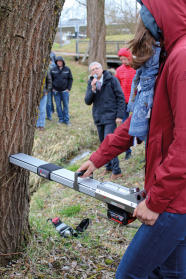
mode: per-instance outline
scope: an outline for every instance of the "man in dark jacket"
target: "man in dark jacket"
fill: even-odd
[[[125,102],[124,96],[120,85],[119,81],[107,71],[103,71],[101,63],[96,62],[90,63],[89,69],[91,76],[89,80],[85,98],[85,103],[90,106],[93,102],[93,107],[92,112],[95,124],[97,127],[100,142],[102,142],[108,133],[113,133],[117,125],[122,123],[122,119],[124,114]],[[121,170],[119,166],[119,161],[118,157],[116,157],[106,164],[106,170],[100,175],[104,175],[107,173],[112,171],[111,175],[110,180],[116,179],[122,176]]]
[[[67,125],[67,126],[71,126],[70,122],[69,121],[69,110],[68,106],[69,100],[69,91],[71,90],[73,79],[71,71],[69,67],[65,66],[65,62],[63,58],[61,56],[57,56],[55,61],[56,65],[56,66],[53,67],[51,71],[52,83],[54,94],[57,110],[59,120],[58,124],[62,124],[63,123]],[[62,110],[61,102],[63,102],[63,108]]]

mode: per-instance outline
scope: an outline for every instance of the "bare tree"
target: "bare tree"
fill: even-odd
[[[92,10],[91,12],[91,7],[88,2],[88,0],[76,0],[77,3],[81,5],[86,7],[87,13],[87,30],[86,34],[87,38],[90,38],[91,26],[91,14]]]
[[[139,11],[138,9],[137,2],[129,0],[122,0],[118,1],[114,0],[106,0],[105,16],[107,20],[107,24],[111,24],[113,28],[115,33],[121,34],[125,32],[134,34],[139,15]]]
[[[105,44],[106,29],[104,13],[105,4],[105,0],[87,0],[88,17],[90,21],[90,31],[91,29],[90,36],[90,42],[89,61],[88,59],[89,64],[94,61],[101,63],[104,69],[107,67],[106,60],[106,42]]]
[[[32,153],[37,112],[36,111],[38,107],[49,61],[49,56],[54,38],[61,10],[65,0],[21,0],[17,1],[7,0],[0,0],[0,54],[0,142],[0,244],[0,265],[6,264],[15,253],[19,253],[28,240],[30,230],[29,225],[29,203],[30,199],[29,188],[29,172],[9,164],[8,156],[15,153],[22,152],[28,154]]]
[[[84,6],[87,6],[86,2],[88,1],[86,0],[81,0],[83,1],[76,0],[77,3]]]
[[[91,21],[92,23],[91,16],[91,7],[92,6],[88,5],[88,0],[87,1],[87,37],[90,38],[91,30]]]
[[[89,4],[88,6],[88,1],[86,0],[76,0],[77,3],[85,7],[86,7],[87,13],[87,30],[86,35],[89,39],[90,38],[91,26],[91,12],[90,8],[91,8]]]

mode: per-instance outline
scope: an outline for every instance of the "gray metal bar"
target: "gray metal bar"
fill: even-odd
[[[130,189],[109,181],[100,183],[99,181],[89,178],[84,179],[77,176],[82,174],[80,173],[75,173],[69,170],[64,169],[60,169],[53,171],[49,172],[48,179],[64,185],[75,190],[95,198],[106,203],[110,204],[127,211],[133,213],[134,209],[141,201],[145,199],[145,190],[139,191],[139,189],[137,188]],[[48,164],[47,162],[40,160],[28,155],[21,153],[20,153],[9,156],[9,161],[13,164],[39,174],[37,171],[38,168],[42,169],[42,165]]]

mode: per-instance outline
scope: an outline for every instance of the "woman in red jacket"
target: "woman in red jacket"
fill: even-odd
[[[143,224],[137,232],[125,253],[121,261],[116,274],[116,279],[161,278],[166,279],[175,278],[186,279],[186,88],[186,4],[185,0],[181,0],[177,1],[173,0],[166,1],[160,0],[137,0],[142,6],[140,14],[146,29],[150,31],[154,38],[157,33],[161,34],[165,51],[162,52],[159,71],[155,86],[154,97],[146,148],[146,162],[145,187],[147,194],[146,200],[140,203],[135,210],[134,214]],[[97,151],[91,155],[90,160],[84,163],[79,170],[87,170],[84,175],[85,178],[93,171],[103,165],[112,158],[127,150],[133,143],[134,136],[129,135],[131,116],[125,122],[116,129],[114,133],[107,136]],[[139,48],[144,38],[138,35]],[[144,54],[142,50],[141,54],[142,58]],[[136,49],[138,53],[138,46]]]
[[[130,62],[132,59],[132,54],[130,50],[126,48],[121,48],[118,53],[118,56],[122,62],[122,65],[117,68],[116,71],[116,75],[115,75],[119,80],[125,99],[125,109],[124,113],[123,122],[129,117],[129,112],[127,112],[127,107],[129,100],[131,88],[132,81],[134,76],[135,76],[136,71],[130,66]],[[126,155],[125,160],[129,159],[131,156],[131,150],[130,148],[126,151]]]

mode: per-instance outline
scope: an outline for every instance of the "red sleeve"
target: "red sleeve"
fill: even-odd
[[[156,180],[150,189],[148,193],[148,197],[146,201],[147,207],[151,210],[158,213],[162,213],[166,208],[171,201],[173,201],[180,192],[186,183],[186,65],[186,48],[178,48],[171,57],[169,61],[168,67],[167,80],[167,89],[174,122],[174,126],[173,135],[174,139],[169,147],[167,155],[165,159],[161,165],[156,169],[155,174]]]
[[[96,152],[95,152],[91,155],[90,159],[94,164],[96,168],[99,168],[105,164],[118,155],[124,152],[130,148],[133,144],[133,137],[128,134],[129,129],[130,125],[131,115],[125,122],[115,129],[114,133],[112,134],[108,134]]]

